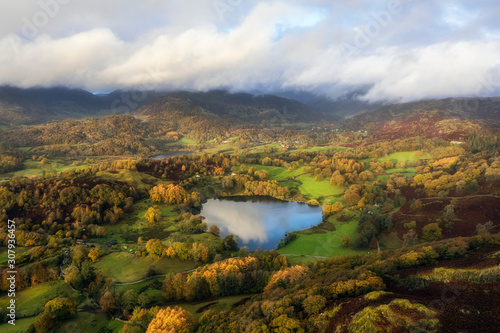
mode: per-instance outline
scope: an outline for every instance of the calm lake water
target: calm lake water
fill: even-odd
[[[280,239],[284,237],[285,232],[289,232],[297,230],[305,229],[318,224],[322,222],[322,208],[307,205],[303,203],[283,201],[267,197],[234,197],[230,199],[211,199],[204,203],[201,213],[209,227],[214,224],[218,226],[221,232],[221,238],[230,233],[237,236],[239,246],[248,246],[250,250],[255,250],[259,248],[263,250],[268,250],[275,249]]]

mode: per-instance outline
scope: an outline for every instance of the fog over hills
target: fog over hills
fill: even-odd
[[[137,115],[150,115],[168,112],[181,111],[186,115],[199,112],[226,120],[249,122],[253,123],[267,120],[278,119],[282,121],[312,121],[324,119],[333,120],[328,115],[298,101],[272,95],[255,95],[243,93],[229,93],[223,90],[215,90],[207,92],[164,92],[142,91],[115,91],[105,95],[97,95],[81,89],[71,89],[62,87],[50,88],[36,88],[24,89],[9,87],[0,87],[0,123],[7,125],[33,124],[61,120],[68,118],[78,119],[88,117],[132,113],[138,109]],[[183,114],[177,114],[180,118]]]
[[[192,92],[114,91],[108,94],[94,94],[82,89],[73,89],[64,87],[23,89],[5,86],[0,88],[0,123],[6,125],[34,124],[62,120],[68,118],[78,119],[89,117],[131,113],[159,118],[169,113],[173,116],[175,111],[182,111],[174,116],[179,117],[196,114],[215,117],[221,121],[257,123],[276,120],[293,122],[326,120],[331,121],[342,121],[343,125],[351,129],[376,128],[388,122],[403,120],[432,112],[433,116],[442,119],[458,119],[500,121],[500,97],[482,98],[478,97],[437,99],[393,104],[379,102],[373,103],[361,100],[362,90],[352,92],[335,99],[302,91],[283,91],[270,95],[266,94],[232,93],[225,90],[214,90],[206,92]]]

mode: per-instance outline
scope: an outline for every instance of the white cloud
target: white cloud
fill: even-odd
[[[486,85],[482,81],[497,81],[500,45],[500,23],[494,18],[500,7],[493,1],[485,1],[480,4],[470,1],[419,2],[400,0],[400,10],[391,14],[387,22],[379,22],[373,14],[389,10],[391,1],[373,1],[359,0],[347,3],[324,1],[221,1],[203,0],[194,4],[179,0],[168,1],[150,0],[140,2],[128,0],[120,1],[28,0],[20,2],[0,2],[0,11],[9,13],[0,23],[0,83],[25,87],[36,86],[67,85],[95,90],[106,90],[120,88],[167,89],[208,89],[222,87],[237,89],[294,87],[332,93],[359,85],[372,87],[366,98],[371,100],[386,99],[410,100],[431,97],[490,94],[499,89],[493,84]],[[223,13],[215,4],[226,4]]]

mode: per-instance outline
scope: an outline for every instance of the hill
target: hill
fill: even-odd
[[[152,119],[168,119],[181,116],[189,117],[193,116],[221,120],[230,124],[265,124],[271,122],[288,123],[321,121],[329,118],[325,114],[298,101],[271,95],[255,95],[244,93],[232,93],[222,90],[214,90],[207,92],[176,92],[167,94],[133,113],[140,116],[146,116]]]
[[[173,124],[176,129],[183,133],[189,133],[192,138],[202,141],[219,137],[224,137],[226,132],[232,129],[251,126],[262,126],[266,128],[302,123],[310,123],[331,120],[327,115],[297,101],[271,95],[262,95],[256,96],[244,93],[231,93],[221,90],[215,90],[207,92],[176,92],[167,94],[146,105],[132,114],[145,121],[161,121]]]
[[[367,130],[377,138],[385,139],[417,136],[428,137],[439,137],[451,140],[460,140],[465,138],[468,132],[475,131],[496,131],[500,118],[500,98],[450,98],[438,100],[430,100],[384,106],[372,112],[360,114],[343,122],[342,127],[353,130]]]
[[[72,89],[63,87],[47,88],[35,88],[25,89],[5,86],[0,88],[0,125],[4,125],[9,126],[38,124],[53,121],[57,121],[67,119],[79,119],[94,116],[101,116],[131,112],[156,97],[157,93],[148,92],[144,93],[138,93],[122,91],[115,91],[106,95],[95,95],[87,91],[80,89]]]
[[[367,93],[367,90],[360,89],[345,93],[337,97],[333,98],[326,95],[317,94],[305,91],[280,91],[272,94],[291,99],[297,100],[317,110],[324,112],[336,120],[346,119],[360,113],[365,113],[373,111],[387,104],[383,102],[372,102],[360,100],[359,97]]]
[[[132,113],[145,119],[154,119],[177,123],[185,130],[190,131],[193,124],[198,124],[205,130],[209,131],[215,128],[226,129],[231,125],[258,125],[263,124],[267,126],[280,125],[289,123],[322,121],[330,118],[321,112],[294,100],[271,95],[263,95],[255,96],[251,94],[241,93],[232,94],[222,90],[217,90],[206,92],[161,92],[115,91],[106,95],[95,95],[84,90],[59,87],[53,88],[41,88],[23,89],[11,87],[0,87],[0,125],[7,126],[30,125],[72,119]]]

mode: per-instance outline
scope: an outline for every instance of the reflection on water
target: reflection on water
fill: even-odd
[[[260,247],[263,250],[275,249],[280,239],[284,237],[285,232],[304,229],[319,224],[322,220],[322,208],[310,206],[302,203],[281,201],[271,198],[259,198],[254,197],[250,198],[211,199],[204,203],[201,213],[206,219],[208,226],[215,224],[221,231],[221,238],[230,233],[238,236],[240,246],[248,246],[250,250],[254,250]]]

